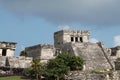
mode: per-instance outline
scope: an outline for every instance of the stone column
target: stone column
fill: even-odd
[[[7,56],[14,56],[14,50],[8,49],[7,48],[6,55]]]
[[[73,37],[73,42],[75,42],[75,37]]]
[[[80,40],[80,37],[78,37],[78,42],[82,42]]]
[[[0,49],[0,56],[2,56],[2,49]]]

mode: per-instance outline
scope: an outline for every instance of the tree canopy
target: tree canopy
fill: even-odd
[[[27,52],[24,50],[20,52],[20,56],[25,56],[26,57],[27,56]]]
[[[64,78],[65,74],[66,76],[70,70],[82,70],[83,68],[83,63],[84,63],[83,59],[78,56],[76,56],[71,54],[65,53],[61,53],[63,54],[60,54],[54,59],[49,60],[46,66],[45,76],[49,78],[53,78],[57,79]]]
[[[76,56],[72,54],[67,53],[64,53],[60,54],[55,58],[63,60],[66,66],[70,67],[70,70],[82,70],[83,68],[84,61],[80,56]]]
[[[67,53],[62,53],[60,54],[55,58],[54,59],[50,59],[47,63],[43,65],[42,63],[41,65],[40,59],[33,59],[33,61],[31,63],[31,70],[29,71],[30,70],[26,71],[28,70],[24,71],[28,74],[26,75],[30,75],[27,73],[31,72],[30,73],[35,75],[37,80],[39,79],[37,78],[41,76],[41,75],[45,77],[45,78],[52,79],[50,78],[54,79],[58,79],[56,80],[63,79],[64,79],[65,75],[66,75],[70,72],[68,71],[81,70],[83,69],[84,60],[79,56],[77,56]]]
[[[33,59],[31,63],[32,70],[35,75],[37,80],[38,80],[39,74],[40,76],[40,72],[41,64],[40,59]]]

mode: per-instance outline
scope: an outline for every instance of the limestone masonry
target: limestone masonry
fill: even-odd
[[[14,52],[16,48],[16,43],[12,42],[0,42],[0,56],[14,56]]]
[[[89,42],[90,32],[86,30],[60,30],[62,31],[55,32],[54,35],[54,45],[48,44],[39,44],[34,46],[26,47],[25,50],[28,56],[29,57],[14,57],[14,51],[16,47],[15,48],[16,43],[10,42],[0,42],[0,67],[2,66],[6,67],[7,66],[5,64],[7,59],[10,65],[9,66],[17,68],[18,67],[22,68],[26,68],[30,67],[30,63],[32,60],[32,58],[40,58],[42,63],[46,63],[49,59],[55,58],[58,54],[62,53],[66,53],[73,54],[77,56],[81,56],[84,60],[85,61],[84,66],[84,67],[83,71],[79,72],[73,72],[72,78],[68,74],[67,79],[84,80],[106,80],[111,77],[110,76],[110,75],[107,76],[103,74],[91,73],[90,72],[86,73],[88,71],[90,71],[100,69],[107,71],[115,70],[113,71],[115,72],[111,73],[112,75],[113,80],[120,80],[120,76],[117,74],[120,74],[119,69],[120,71],[120,46],[119,46],[112,48],[105,48],[103,42],[101,42],[93,43]],[[79,78],[85,76],[84,78],[80,79]],[[78,76],[74,75],[75,74],[79,75]],[[98,76],[99,78],[95,77]],[[74,79],[77,78],[78,77],[78,79]],[[102,78],[100,77],[103,76]],[[73,77],[74,76],[76,77]]]
[[[30,57],[26,57],[22,56],[16,57],[14,56],[14,52],[16,48],[16,44],[18,43],[10,42],[0,42],[0,68],[4,67],[11,68],[29,68],[30,67],[30,63],[32,60],[32,58]]]
[[[62,31],[55,32],[54,35],[54,45],[46,44],[41,45],[43,44],[41,44],[33,46],[27,47],[26,46],[25,50],[27,53],[29,57],[37,58],[41,59],[41,62],[47,62],[48,60],[53,58],[59,54],[63,52],[64,53],[68,53],[73,54],[77,56],[81,56],[85,61],[84,68],[84,70],[91,70],[100,68],[108,70],[116,68],[115,67],[115,62],[117,58],[119,58],[120,53],[118,49],[114,49],[114,48],[112,49],[104,48],[104,44],[102,42],[94,43],[89,42],[89,40],[90,32],[86,30],[60,30]],[[116,53],[117,54],[113,56],[114,53]]]

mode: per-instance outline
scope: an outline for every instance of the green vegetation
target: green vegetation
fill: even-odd
[[[60,79],[58,78],[64,78],[65,74],[67,75],[70,70],[71,69],[67,66],[65,64],[63,60],[55,58],[56,59],[52,59],[48,62],[46,71],[45,72],[45,76],[49,78],[54,78],[58,80]]]
[[[56,58],[56,59],[60,59],[63,60],[66,66],[70,67],[71,72],[72,71],[77,70],[82,70],[83,68],[84,61],[81,57],[73,55],[74,54],[63,53],[61,54],[59,54]]]
[[[45,72],[44,76],[49,78],[53,78],[58,80],[62,78],[62,80],[65,76],[66,75],[70,72],[69,71],[73,70],[71,71],[76,70],[82,70],[83,68],[83,63],[84,63],[83,59],[77,56],[71,54],[65,53],[61,53],[63,54],[59,54],[55,59],[48,60],[50,61],[47,63]]]
[[[32,76],[32,72],[33,73],[31,69],[27,68],[25,69],[24,69],[22,73],[24,76],[28,77]]]
[[[41,66],[40,59],[33,59],[33,61],[31,63],[32,70],[35,75],[37,80],[39,79],[40,74],[40,70]]]
[[[0,77],[0,80],[22,80],[20,76],[12,76],[10,77]]]
[[[37,80],[41,78],[41,76],[43,76],[48,80],[50,79],[55,80],[53,79],[57,80],[61,79],[63,80],[65,78],[65,74],[66,75],[70,72],[68,71],[81,70],[83,69],[84,60],[80,57],[70,54],[66,53],[62,53],[60,54],[56,57],[57,58],[51,59],[47,62],[49,63],[43,65],[42,63],[41,65],[40,59],[33,59],[33,61],[31,63],[31,68],[29,69],[24,69],[23,74],[28,77],[34,78],[38,79]]]
[[[20,52],[20,56],[24,56],[27,57],[27,52],[24,50]]]
[[[39,80],[41,75],[41,69],[42,63],[41,65],[40,59],[33,59],[31,63],[31,68],[27,68],[22,71],[24,72],[22,72],[24,76],[31,78],[36,78],[34,79]]]

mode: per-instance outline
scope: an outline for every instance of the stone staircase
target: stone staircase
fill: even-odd
[[[74,53],[76,56],[80,56],[83,57],[84,61],[85,59],[85,67],[87,70],[94,69],[112,69],[112,65],[109,60],[107,56],[106,58],[107,54],[107,50],[103,48],[97,44],[93,43],[75,43],[71,45],[73,49]]]

